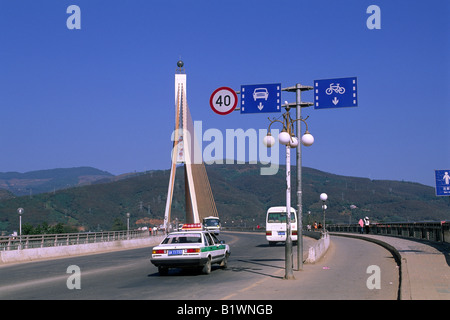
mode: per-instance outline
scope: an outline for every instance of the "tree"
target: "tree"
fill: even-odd
[[[55,234],[65,233],[65,229],[63,224],[61,223],[59,223],[54,226],[53,226],[49,229],[50,233]]]
[[[33,226],[31,224],[27,223],[26,223],[22,225],[22,234],[25,235],[30,235],[34,234],[35,230]]]
[[[127,228],[126,224],[119,218],[115,218],[114,221],[113,225],[111,229],[113,231],[117,231],[126,230]]]
[[[28,223],[25,223],[22,227],[22,234],[25,235],[48,234],[74,233],[77,233],[77,229],[76,228],[59,223],[53,226],[49,226],[48,222],[43,221],[42,225],[39,224],[35,227]]]

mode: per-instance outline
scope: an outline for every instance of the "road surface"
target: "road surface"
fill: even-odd
[[[398,268],[391,254],[381,246],[362,240],[338,237],[332,237],[330,248],[325,257],[315,264],[304,264],[304,271],[294,271],[296,280],[283,280],[284,272],[284,246],[280,244],[273,247],[269,246],[263,234],[241,233],[226,232],[221,236],[232,248],[227,270],[214,265],[210,275],[178,269],[171,269],[168,276],[160,277],[155,266],[150,263],[151,248],[145,248],[52,260],[0,266],[0,299],[62,299],[66,300],[79,299],[137,299],[160,300],[230,300],[261,299],[266,300],[283,299],[396,299],[398,291]],[[381,273],[381,289],[368,289],[367,280],[372,274],[367,272],[367,268],[374,265],[379,266]],[[76,283],[68,278],[74,275],[70,269],[72,265],[80,268],[79,288],[68,289],[68,285]],[[316,240],[304,237],[305,252]]]

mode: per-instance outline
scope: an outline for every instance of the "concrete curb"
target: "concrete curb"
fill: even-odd
[[[124,240],[105,242],[92,243],[88,244],[74,245],[51,247],[27,249],[20,250],[0,251],[0,265],[27,262],[57,258],[91,254],[128,249],[158,245],[164,237],[164,234],[159,236],[152,236],[148,238],[140,239]]]
[[[319,260],[326,252],[328,250],[330,243],[330,237],[328,233],[325,234],[325,236],[322,236],[321,233],[315,232],[312,234],[307,233],[305,236],[308,236],[318,240],[316,244],[313,246],[309,248],[307,260],[306,258],[305,263],[310,263],[312,264]]]

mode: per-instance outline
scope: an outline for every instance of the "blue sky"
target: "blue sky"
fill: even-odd
[[[243,84],[281,83],[284,88],[299,83],[312,86],[314,80],[345,77],[358,77],[358,107],[326,110],[302,109],[316,142],[309,148],[303,148],[303,165],[332,173],[376,179],[404,180],[434,185],[434,169],[450,169],[450,62],[450,4],[448,0],[422,2],[402,0],[289,1],[139,0],[37,0],[0,0],[0,171],[27,171],[62,167],[91,166],[117,174],[133,171],[169,168],[172,143],[170,139],[174,124],[173,87],[176,62],[180,57],[185,63],[188,85],[188,103],[194,120],[202,121],[203,129],[267,129],[269,115],[241,115],[238,111],[224,117],[213,113],[209,105],[209,97],[216,88],[226,85],[238,91]],[[381,8],[381,29],[370,30],[366,27],[367,7],[373,3]],[[81,30],[70,30],[66,27],[67,7],[74,4],[81,8]],[[294,103],[296,94],[284,92],[282,99]],[[312,91],[302,94],[302,101],[313,101]]]

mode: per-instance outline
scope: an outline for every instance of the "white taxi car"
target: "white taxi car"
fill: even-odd
[[[161,243],[153,248],[152,253],[151,263],[157,267],[160,275],[167,275],[169,268],[189,268],[196,267],[201,268],[203,273],[210,274],[212,264],[219,264],[226,269],[230,250],[229,246],[222,241],[218,240],[214,234],[207,231],[203,230],[201,224],[183,225],[182,231],[175,232],[168,234]]]

